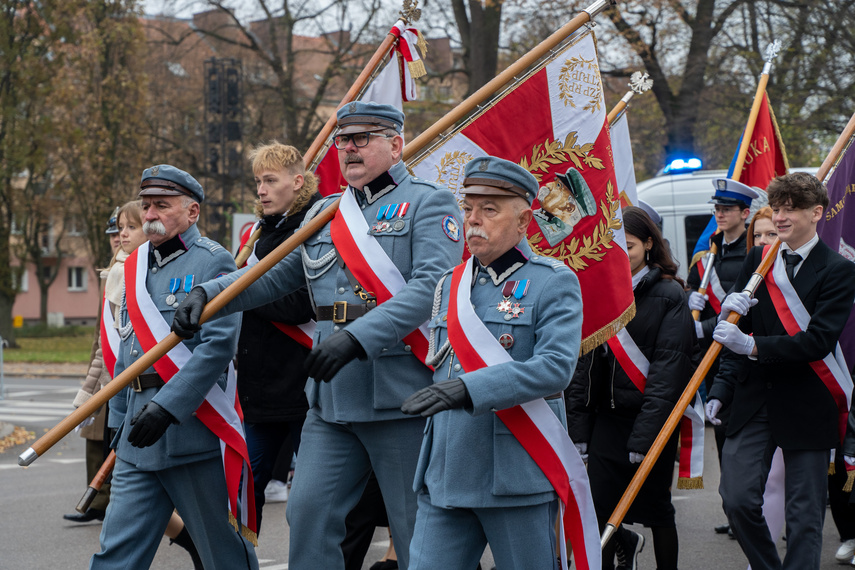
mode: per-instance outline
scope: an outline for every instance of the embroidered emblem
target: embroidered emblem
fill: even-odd
[[[151,175],[153,176],[157,176],[159,173],[159,165],[155,166],[154,165],[151,169]]]
[[[479,165],[479,171],[484,172],[488,170],[489,164],[488,166],[488,161],[484,160]]]
[[[513,346],[514,342],[514,338],[511,334],[505,333],[500,336],[499,341],[500,345],[507,350]]]
[[[349,106],[349,112],[351,113],[355,113],[357,110],[357,106],[355,102],[351,102]]]
[[[442,221],[442,228],[447,237],[453,241],[458,242],[460,238],[460,227],[456,219],[452,215],[447,215]]]

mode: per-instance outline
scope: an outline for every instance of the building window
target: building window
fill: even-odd
[[[86,268],[82,267],[68,267],[68,291],[86,291]]]
[[[68,222],[67,231],[67,235],[72,236],[81,236],[85,234],[83,225],[81,221],[77,218],[71,218]]]
[[[28,291],[28,273],[25,268],[22,272],[20,276],[20,282],[18,282],[18,276],[16,271],[12,271],[13,285],[19,293],[24,293]]]

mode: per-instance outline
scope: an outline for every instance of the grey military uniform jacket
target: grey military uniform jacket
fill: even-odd
[[[429,319],[434,288],[443,271],[460,262],[463,244],[459,208],[453,194],[445,188],[409,175],[402,161],[360,191],[349,187],[346,192],[354,192],[372,234],[403,276],[407,284],[392,298],[355,320],[342,325],[328,320],[318,322],[314,338],[315,347],[342,326],[359,342],[366,354],[366,358],[350,362],[329,382],[319,383],[309,380],[306,390],[310,407],[317,409],[324,420],[332,422],[361,422],[407,418],[400,410],[403,399],[431,383],[431,371],[413,355],[410,347],[401,340]],[[354,293],[345,273],[336,262],[329,223],[225,307],[226,312],[244,311],[270,302],[307,284],[315,306],[330,306],[337,302],[364,304]],[[377,215],[386,205],[409,204],[404,215],[395,218],[379,229]],[[243,269],[203,286],[209,300],[247,270]],[[322,201],[306,217],[307,222],[338,195],[333,195]]]
[[[226,369],[236,350],[241,314],[211,319],[192,339],[182,341],[193,354],[187,364],[162,388],[146,388],[138,393],[128,387],[110,400],[110,424],[121,426],[113,445],[116,449],[118,457],[142,470],[157,470],[220,456],[220,441],[194,414],[215,382],[224,388],[226,384]],[[229,252],[219,244],[201,236],[195,224],[179,236],[180,242],[170,241],[160,246],[170,252],[163,259],[152,254],[146,281],[147,289],[165,321],[171,325],[175,309],[186,294],[184,290],[185,277],[190,276],[198,283],[235,270],[235,264]],[[163,437],[150,447],[140,448],[131,446],[127,439],[130,429],[130,421],[148,401],[154,401],[174,416],[179,423],[169,427]],[[115,376],[143,355],[143,350],[130,325],[125,298],[121,308],[120,332],[123,336],[115,368]],[[174,294],[176,300],[169,305],[170,283],[173,278],[181,279],[181,289]],[[155,372],[154,368],[148,368],[147,373]]]
[[[429,493],[432,504],[439,507],[474,508],[525,506],[544,503],[557,498],[550,483],[516,438],[494,412],[555,394],[568,386],[574,370],[581,343],[582,303],[579,283],[575,274],[560,261],[534,254],[524,238],[517,246],[485,268],[480,266],[472,286],[471,298],[476,314],[509,352],[514,361],[469,372],[464,370],[450,347],[446,348],[448,308],[451,279],[448,272],[437,289],[442,301],[430,324],[439,356],[447,350],[447,357],[435,367],[434,382],[458,377],[463,380],[472,401],[472,408],[443,411],[429,418],[413,489]],[[525,310],[516,317],[507,318],[508,313],[498,310],[507,280],[521,281],[529,279],[528,292],[520,300],[510,299]],[[553,398],[546,401],[561,420],[565,417],[562,398]]]

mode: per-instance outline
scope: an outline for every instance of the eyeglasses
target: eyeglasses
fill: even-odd
[[[394,138],[394,135],[389,135],[381,133],[371,132],[363,132],[346,135],[338,135],[334,137],[334,143],[337,149],[344,149],[351,140],[357,148],[365,147],[370,143],[370,136],[386,138]]]

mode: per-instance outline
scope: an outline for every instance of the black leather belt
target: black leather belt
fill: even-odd
[[[144,389],[151,388],[159,388],[165,385],[165,383],[157,373],[144,373],[136,378],[130,383],[135,392],[140,392]]]
[[[375,302],[350,304],[344,301],[337,301],[333,305],[325,306],[318,306],[316,309],[316,321],[332,320],[335,323],[343,323],[348,321],[352,321],[366,314],[375,306]]]
[[[559,399],[563,397],[563,392],[559,392],[545,397],[546,400],[550,400]]]

